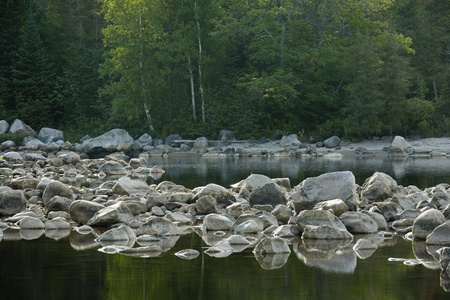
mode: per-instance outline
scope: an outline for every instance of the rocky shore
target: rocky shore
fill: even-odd
[[[204,138],[187,141],[178,136],[167,142],[156,142],[147,134],[134,141],[125,130],[116,129],[95,138],[87,137],[77,144],[65,143],[61,133],[52,129],[44,129],[35,139],[32,134],[26,138],[23,145],[1,144],[0,161],[0,239],[33,239],[43,234],[56,239],[71,236],[77,237],[74,243],[79,249],[96,248],[106,253],[118,253],[143,257],[156,256],[173,247],[177,236],[193,231],[203,238],[208,246],[206,254],[216,257],[225,257],[250,247],[263,268],[269,269],[278,268],[284,265],[292,248],[298,257],[306,259],[311,251],[325,255],[339,251],[352,254],[355,259],[368,257],[381,245],[397,235],[423,245],[428,258],[404,261],[405,264],[429,264],[441,269],[441,287],[450,291],[450,185],[442,184],[422,190],[414,186],[399,186],[395,180],[383,173],[374,173],[362,186],[356,185],[354,175],[348,171],[329,173],[307,179],[297,184],[292,184],[288,178],[270,178],[257,173],[227,188],[213,183],[192,190],[173,182],[164,181],[156,185],[148,185],[145,180],[150,176],[159,177],[164,170],[157,166],[148,167],[149,157],[189,153],[208,156],[293,156],[312,157],[323,156],[338,159],[344,155],[426,156],[448,156],[450,152],[450,141],[446,139],[426,139],[408,142],[401,137],[358,144],[345,143],[335,136],[321,143],[303,145],[295,135],[285,136],[275,142],[236,142],[229,136],[213,143]],[[196,249],[186,249],[175,254],[183,259],[192,259],[200,255]],[[353,263],[344,260],[346,268],[351,271]]]

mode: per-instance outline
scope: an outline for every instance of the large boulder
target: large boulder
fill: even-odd
[[[143,181],[139,180],[133,180],[128,177],[124,176],[124,177],[119,178],[117,182],[114,186],[112,190],[112,192],[120,195],[139,195],[143,196],[145,195],[151,190],[147,183]]]
[[[37,135],[35,131],[28,125],[26,124],[22,121],[18,119],[17,119],[10,125],[9,129],[9,133],[21,133],[25,134],[29,136],[36,137]]]
[[[197,192],[192,199],[194,202],[204,196],[211,196],[215,199],[218,206],[227,206],[235,202],[236,200],[235,196],[228,190],[221,186],[216,184],[208,184]]]
[[[19,227],[22,229],[43,229],[45,228],[45,224],[39,219],[37,217],[25,216],[25,217],[21,219],[19,223]]]
[[[73,200],[65,197],[58,196],[54,196],[54,197],[50,199],[45,207],[45,213],[47,214],[52,211],[64,211],[69,213],[69,208]]]
[[[137,150],[141,150],[145,147],[147,146],[151,146],[151,145],[153,141],[152,137],[146,133],[142,135],[137,139],[135,140],[133,145],[133,149]]]
[[[428,209],[419,215],[414,221],[412,231],[412,235],[415,240],[426,240],[427,236],[437,227],[445,222],[446,220],[443,214],[439,210],[435,209]]]
[[[283,147],[297,146],[301,145],[301,142],[299,140],[297,135],[295,134],[289,134],[291,135],[281,137],[280,146]]]
[[[249,201],[250,206],[261,205],[271,205],[273,207],[279,204],[286,204],[286,199],[281,189],[278,185],[273,182],[270,182],[265,184],[261,187],[253,189],[253,190],[250,194],[248,201]]]
[[[379,172],[375,172],[371,177],[367,178],[362,187],[361,192],[361,196],[362,204],[369,204],[375,202],[381,202],[396,195],[400,194],[400,189],[397,183],[393,178],[388,175],[384,173]]]
[[[83,152],[90,156],[104,155],[109,153],[116,152],[128,152],[133,149],[134,140],[125,129],[113,129],[97,137],[89,139],[84,140],[80,147],[80,152]]]
[[[206,215],[212,213],[218,213],[218,209],[216,199],[210,195],[206,195],[199,198],[195,202],[197,210],[197,213],[201,215]]]
[[[46,128],[44,127],[39,131],[38,138],[40,141],[47,144],[52,142],[61,141],[59,140],[63,141],[64,140],[64,136],[62,131],[55,129],[50,128]]]
[[[206,231],[226,230],[230,230],[234,223],[234,220],[226,216],[212,213],[206,216],[203,221],[203,225],[202,229]]]
[[[315,226],[311,225],[306,225],[302,234],[301,238],[304,239],[320,240],[323,239],[327,240],[344,239],[353,239],[353,235],[346,230],[342,230],[328,225]]]
[[[332,200],[329,200],[321,202],[315,205],[313,209],[316,210],[332,210],[335,215],[339,217],[342,213],[348,212],[348,208],[346,204],[340,199],[336,199]]]
[[[3,186],[5,187],[0,187],[0,215],[13,215],[20,212],[26,208],[26,200],[23,191],[19,190],[14,190],[9,187]]]
[[[365,233],[376,233],[378,230],[378,226],[376,222],[368,215],[364,214],[360,212],[347,212],[343,214],[338,218],[343,222],[349,232],[354,234]]]
[[[194,143],[194,149],[197,150],[203,150],[207,148],[208,148],[208,139],[205,137],[200,137],[196,139]]]
[[[227,143],[236,140],[236,138],[234,132],[229,130],[221,130],[219,133],[218,140],[222,142]]]
[[[77,223],[80,224],[87,224],[90,219],[100,210],[104,208],[106,208],[102,205],[91,201],[81,200],[77,200],[73,202],[72,202],[69,207],[69,212],[72,220]]]
[[[426,244],[429,245],[440,245],[444,246],[446,245],[450,245],[450,222],[446,222],[436,227],[426,238]]]
[[[151,217],[148,221],[139,227],[136,232],[136,235],[140,236],[141,235],[152,235],[156,236],[169,235],[173,235],[177,234],[176,226],[173,222],[169,220],[164,217]]]
[[[66,185],[58,181],[54,180],[47,184],[43,193],[42,197],[44,205],[45,206],[47,206],[50,200],[55,196],[59,196],[71,199],[73,199],[73,194],[69,187]]]
[[[408,143],[403,137],[399,136],[395,136],[395,137],[391,145],[391,147],[393,147],[403,149],[411,148],[411,144]]]
[[[341,142],[340,138],[336,136],[332,136],[332,137],[326,139],[323,143],[325,147],[330,148],[334,148],[338,146],[339,146],[340,142]]]
[[[107,161],[100,167],[99,171],[104,173],[107,175],[127,175],[127,171],[124,166],[122,166],[119,162],[115,161]]]
[[[92,226],[105,226],[112,225],[116,223],[122,223],[127,224],[134,220],[134,217],[127,205],[123,202],[119,202],[112,205],[101,209],[95,213],[93,217],[87,222],[87,225]]]
[[[9,124],[8,122],[4,120],[0,120],[0,134],[2,134],[7,133],[9,128]]]
[[[240,183],[239,198],[249,199],[250,195],[255,189],[262,188],[264,185],[269,183],[273,183],[273,180],[268,177],[264,175],[258,174],[252,174]]]
[[[352,172],[348,171],[342,171],[340,172],[336,172],[326,173],[316,177],[307,178],[294,188],[294,192],[290,198],[296,212],[298,212],[304,209],[312,209],[317,203],[330,200],[341,199],[347,206],[350,210],[356,210],[359,200],[356,190],[355,178]]]
[[[303,232],[305,227],[309,225],[317,226],[326,225],[340,230],[347,231],[347,229],[343,222],[331,212],[327,210],[304,210],[298,214],[297,219],[297,224],[301,232]]]

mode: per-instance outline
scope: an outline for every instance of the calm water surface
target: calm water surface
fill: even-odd
[[[45,236],[43,232],[22,232],[18,230],[6,230],[0,244],[0,299],[272,299],[450,299],[450,295],[441,287],[440,268],[423,243],[412,243],[400,237],[382,241],[373,236],[365,236],[380,244],[376,251],[358,257],[352,249],[353,244],[345,245],[331,243],[305,244],[296,239],[290,241],[291,254],[274,261],[256,259],[251,248],[224,258],[215,258],[203,253],[209,242],[190,230],[178,237],[172,237],[166,241],[167,250],[157,257],[145,258],[130,257],[118,254],[105,254],[98,251],[99,246],[93,241],[94,235],[81,235],[74,231],[66,233],[66,237],[57,240]],[[262,159],[258,158],[198,159],[182,157],[167,159],[151,159],[150,164],[160,164],[167,172],[158,180],[149,180],[153,183],[170,180],[191,188],[209,183],[215,183],[227,186],[245,178],[252,173],[264,174],[270,177],[289,177],[293,187],[307,177],[333,171],[352,170],[359,184],[376,171],[382,171],[390,175],[403,185],[416,185],[422,188],[450,181],[450,159],[443,158],[423,159],[408,159],[404,161],[383,160],[378,158],[330,160],[321,159],[273,158]],[[192,260],[184,260],[173,255],[178,251],[190,248],[200,251],[200,256]],[[408,259],[420,259],[421,265],[408,266],[398,261],[387,261],[390,257]]]

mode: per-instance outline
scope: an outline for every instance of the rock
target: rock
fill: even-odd
[[[304,180],[294,188],[294,193],[290,197],[297,213],[302,209],[312,209],[317,203],[330,200],[341,199],[346,204],[349,209],[355,210],[359,202],[359,198],[356,192],[355,178],[352,172],[348,171],[344,171],[340,172],[325,173],[317,177],[311,177]]]
[[[0,135],[8,132],[9,127],[9,123],[8,122],[4,120],[0,120]]]
[[[273,182],[270,182],[265,184],[261,187],[253,189],[248,199],[250,206],[261,205],[270,205],[275,206],[279,204],[286,204],[286,200],[284,194],[278,185]]]
[[[395,137],[391,145],[391,147],[395,147],[403,149],[410,148],[411,148],[411,146],[403,137],[399,136],[395,136]]]
[[[25,159],[17,152],[13,151],[9,151],[3,155],[3,159],[5,159],[7,161],[15,163],[20,162],[21,162]]]
[[[441,247],[437,252],[439,255],[439,260],[440,266],[442,270],[446,270],[448,268],[450,261],[450,247]]]
[[[426,238],[426,244],[429,245],[440,245],[444,246],[446,245],[450,245],[450,222],[446,222],[436,227]]]
[[[55,197],[51,198],[45,206],[45,210],[46,214],[47,214],[52,211],[62,211],[69,212],[69,208],[72,202],[72,200],[68,198],[59,196],[53,196]]]
[[[9,186],[14,189],[18,189],[22,190],[27,189],[35,189],[37,186],[39,182],[39,180],[33,177],[29,176],[22,176],[24,177],[20,177],[12,179]]]
[[[77,200],[73,202],[72,202],[70,206],[69,207],[69,212],[72,220],[77,223],[80,224],[87,224],[90,219],[100,210],[104,208],[106,208],[102,205],[94,202],[83,200]]]
[[[174,223],[167,219],[163,217],[151,217],[147,222],[137,229],[136,234],[137,236],[142,235],[152,235],[156,236],[169,235],[173,235],[177,234],[176,229]]]
[[[219,133],[218,140],[224,143],[229,143],[227,142],[235,141],[236,139],[234,132],[229,130],[221,130]]]
[[[29,161],[36,162],[40,160],[44,161],[47,159],[44,156],[38,153],[26,153],[24,159],[26,160],[24,161]],[[39,143],[41,143],[40,140]]]
[[[71,151],[61,154],[57,156],[62,160],[63,164],[70,164],[75,165],[81,162],[81,158],[80,155],[72,151]]]
[[[122,225],[117,228],[114,228],[107,231],[101,235],[97,238],[97,241],[104,245],[110,244],[110,242],[119,241],[124,241],[130,244],[131,246],[135,243],[136,239],[136,235],[133,230],[129,227],[125,225]]]
[[[44,229],[45,227],[44,223],[39,219],[36,217],[25,216],[25,217],[21,219],[19,223],[19,227],[22,229]]]
[[[198,251],[194,249],[183,249],[185,250],[181,250],[175,253],[176,256],[183,259],[187,260],[191,260],[199,256],[199,251]]]
[[[177,224],[186,225],[192,225],[193,222],[191,218],[187,217],[185,214],[178,212],[168,212],[165,216],[165,218]]]
[[[275,206],[271,213],[275,216],[278,221],[283,224],[287,224],[289,220],[293,215],[293,214],[290,208],[286,205],[282,204],[279,204]]]
[[[281,137],[280,146],[283,147],[297,146],[301,145],[301,142],[299,140],[297,135],[295,134],[289,134],[291,135]]]
[[[106,154],[114,152],[119,152],[121,151],[126,153],[132,149],[134,141],[127,131],[123,129],[113,129],[97,137],[85,140],[83,142],[79,147],[79,152],[83,152],[90,156],[96,156],[100,155],[104,156]]]
[[[256,174],[252,174],[244,180],[242,182],[240,186],[239,195],[240,198],[249,199],[250,195],[255,189],[262,188],[265,184],[272,183],[274,182],[268,177],[264,175]]]
[[[119,178],[117,182],[114,186],[112,190],[112,192],[120,195],[139,195],[144,196],[151,190],[147,183],[143,181],[139,180],[133,180],[128,177],[124,176],[124,177]]]
[[[111,225],[117,223],[122,223],[127,224],[134,219],[133,215],[124,202],[119,202],[112,205],[101,209],[97,211],[94,215],[87,223],[87,225],[92,226],[104,226]]]
[[[10,125],[9,129],[9,133],[23,133],[29,136],[36,137],[37,135],[35,131],[29,126],[22,121],[18,119],[15,119],[13,123]]]
[[[353,247],[353,249],[360,259],[365,259],[369,257],[374,253],[377,248],[378,247],[369,240],[364,238],[357,240],[357,241]]]
[[[106,174],[107,175],[127,175],[128,172],[127,171],[124,166],[122,166],[119,162],[113,161],[108,161],[102,165],[99,170],[99,172],[102,172]]]
[[[192,200],[195,202],[200,198],[207,195],[211,196],[215,198],[216,202],[219,207],[227,206],[235,202],[236,200],[235,196],[228,190],[221,186],[216,184],[209,184],[199,190],[194,196]]]
[[[245,202],[236,202],[226,207],[224,211],[227,214],[233,217],[234,218],[238,218],[240,215],[250,211],[250,206],[248,202],[244,201]]]
[[[386,230],[388,229],[388,225],[386,219],[380,214],[375,212],[367,211],[362,211],[362,213],[367,215],[376,222],[377,226],[378,226],[378,230]]]
[[[222,241],[204,251],[206,252],[205,253],[212,257],[221,258],[226,257],[232,254],[234,251],[233,247],[226,241]]]
[[[340,199],[335,199],[333,200],[329,200],[321,202],[320,202],[314,206],[313,210],[332,210],[334,214],[338,217],[342,214],[346,212],[348,212],[348,208],[346,204]]]
[[[272,236],[279,237],[283,237],[287,238],[299,236],[299,231],[297,226],[295,225],[282,225],[278,227],[272,232]]]
[[[63,230],[70,229],[71,227],[70,223],[65,220],[64,218],[58,217],[56,218],[55,218],[46,222],[45,225],[45,229],[46,231],[51,230]]]
[[[194,147],[192,147],[196,150],[203,150],[207,148],[208,148],[208,139],[205,137],[200,137],[196,139],[194,143]]]
[[[443,214],[439,210],[433,209],[428,209],[419,215],[414,221],[412,231],[412,235],[415,240],[426,240],[427,236],[437,227],[445,222],[446,220]]]
[[[387,200],[383,202],[376,202],[375,205],[379,210],[382,214],[386,221],[390,222],[398,218],[398,216],[397,205],[393,202],[387,202]]]
[[[169,202],[183,203],[187,203],[192,199],[194,195],[192,193],[188,192],[177,192],[170,194],[170,195],[168,199]]]
[[[248,220],[234,227],[234,233],[239,234],[245,235],[246,234],[259,233],[263,231],[264,229],[263,224],[262,222],[258,222],[254,220]]]
[[[336,136],[332,136],[332,137],[326,139],[323,143],[326,148],[334,148],[338,146],[339,146],[340,142],[341,142],[340,138]]]
[[[52,181],[47,184],[43,193],[42,197],[44,204],[44,206],[47,206],[50,200],[55,196],[59,196],[64,197],[69,199],[73,199],[73,194],[69,187],[62,183],[58,181]]]
[[[447,207],[450,203],[450,198],[448,194],[446,192],[442,191],[437,191],[437,192],[433,194],[432,198],[430,199],[430,203],[435,205],[438,208],[443,208]]]
[[[284,239],[277,237],[266,237],[261,240],[255,247],[253,251],[254,254],[259,254],[263,255],[270,254],[285,254],[283,253],[289,254],[291,251],[287,243]]]
[[[199,198],[195,202],[197,210],[197,213],[201,215],[206,215],[212,213],[218,213],[218,209],[216,199],[210,195],[206,195]]]
[[[8,140],[3,142],[0,144],[0,150],[8,150],[12,148],[16,147],[16,146],[15,142],[11,141],[12,140]]]
[[[315,225],[306,225],[301,236],[302,239],[323,240],[322,239],[326,240],[345,239],[353,239],[353,235],[348,232],[347,230],[343,230],[327,225],[313,226]]]
[[[44,127],[39,131],[38,138],[40,141],[47,144],[53,142],[62,141],[64,140],[64,136],[62,131],[55,129],[50,128],[46,128]]]
[[[393,178],[388,175],[380,172],[376,172],[365,181],[361,189],[361,196],[362,204],[369,204],[375,202],[381,202],[387,199],[392,197],[397,194],[400,194],[400,190],[397,183]]]
[[[222,215],[216,214],[213,213],[208,215],[204,218],[203,223],[202,229],[206,231],[229,230],[230,230],[234,223],[234,221],[227,217]]]
[[[378,226],[376,222],[369,216],[360,212],[347,212],[342,214],[339,218],[345,226],[349,232],[353,234],[358,233],[376,233],[378,230]]]
[[[318,226],[325,225],[341,230],[346,231],[348,230],[341,220],[329,211],[311,210],[306,210],[299,213],[297,217],[297,224],[301,232],[303,232],[305,227],[308,225]]]
[[[0,186],[0,215],[13,215],[20,212],[26,208],[26,200],[23,191],[19,190],[14,190],[9,187]]]
[[[141,150],[145,147],[147,146],[151,146],[151,145],[153,141],[151,136],[146,133],[142,135],[139,138],[134,141],[133,145],[133,149],[137,150]]]
[[[171,134],[165,138],[164,143],[166,145],[171,147],[175,146],[174,143],[174,141],[178,140],[182,140],[182,137],[178,134]]]

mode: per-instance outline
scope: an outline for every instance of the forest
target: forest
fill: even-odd
[[[144,133],[161,138],[175,132],[188,139],[203,136],[215,138],[221,129],[233,130],[239,139],[256,139],[262,136],[271,137],[277,129],[284,134],[297,133],[301,139],[319,139],[334,135],[354,140],[397,134],[407,136],[448,136],[450,132],[450,1],[431,0],[65,0],[0,0],[0,120],[12,121],[18,117],[36,130],[45,127],[62,129],[68,140],[76,141],[85,134],[98,135],[112,128],[125,128],[135,138]]]

